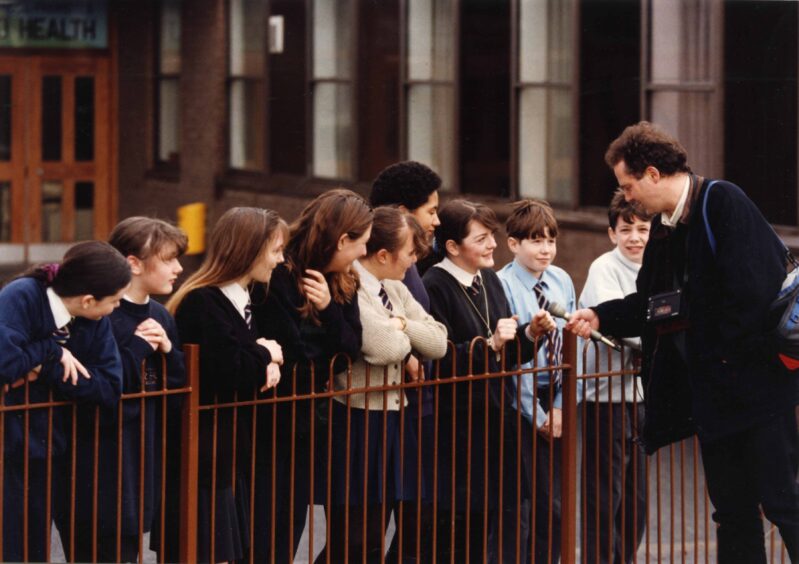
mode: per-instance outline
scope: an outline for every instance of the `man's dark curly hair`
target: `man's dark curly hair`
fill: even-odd
[[[642,121],[624,129],[621,135],[610,144],[605,155],[605,162],[613,169],[620,161],[624,161],[628,173],[636,178],[641,178],[648,166],[654,166],[663,176],[670,176],[677,173],[692,173],[691,168],[687,164],[687,152],[680,142],[658,127],[647,121]]]
[[[426,203],[431,194],[440,188],[442,181],[438,174],[422,163],[411,161],[406,161],[393,164],[381,171],[373,182],[370,195],[370,204],[374,207],[386,205],[403,205],[411,212]]]

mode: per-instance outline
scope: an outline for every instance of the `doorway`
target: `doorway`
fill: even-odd
[[[113,116],[111,110],[110,62],[108,56],[70,55],[60,56],[0,56],[0,243],[24,244],[26,263],[29,258],[27,249],[33,244],[64,243],[106,237],[114,220],[112,177]]]

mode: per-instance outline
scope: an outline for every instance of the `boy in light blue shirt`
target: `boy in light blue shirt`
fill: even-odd
[[[506,526],[503,541],[503,554],[515,555],[518,545],[522,562],[529,560],[530,535],[536,535],[534,561],[539,563],[558,562],[560,555],[561,534],[560,475],[562,414],[561,370],[551,370],[521,375],[521,382],[514,382],[515,406],[523,415],[518,433],[521,437],[522,490],[518,492],[508,491],[516,486],[515,464],[506,464],[509,473],[504,482],[513,482],[506,489],[506,523],[515,523],[515,496],[522,500],[520,539],[515,538],[515,527]],[[552,208],[543,200],[518,201],[506,222],[508,245],[515,258],[498,272],[513,315],[518,315],[520,324],[529,322],[536,313],[552,302],[560,303],[568,312],[575,311],[576,293],[570,276],[562,269],[551,264],[556,257],[558,228]],[[522,365],[524,369],[562,364],[561,352],[563,320],[557,320],[557,329],[550,334],[539,349],[535,361]],[[533,435],[536,430],[545,441],[539,441],[533,451]],[[517,447],[506,444],[506,451],[515,458]],[[534,509],[536,530],[531,532],[529,524]],[[507,424],[516,427],[515,414]],[[550,502],[552,515],[550,531]],[[547,559],[551,545],[551,559]]]

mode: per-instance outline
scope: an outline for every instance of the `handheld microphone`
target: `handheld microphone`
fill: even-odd
[[[555,302],[550,302],[546,309],[552,316],[566,320],[570,320],[571,314],[565,310],[564,306]],[[592,340],[601,342],[617,351],[621,351],[621,346],[610,339],[604,336],[599,332],[595,330],[591,330],[591,338]]]

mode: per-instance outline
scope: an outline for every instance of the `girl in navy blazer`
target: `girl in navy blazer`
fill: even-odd
[[[123,256],[106,243],[91,241],[78,244],[69,249],[61,262],[37,267],[25,273],[0,291],[0,382],[3,386],[2,406],[69,400],[111,408],[118,402],[121,389],[121,363],[107,316],[117,306],[130,281],[130,270]],[[50,534],[49,509],[57,520],[67,506],[66,477],[70,470],[64,463],[70,421],[64,419],[74,411],[62,408],[40,408],[2,413],[4,427],[3,524],[3,561],[42,561],[48,559],[47,548]],[[27,481],[27,544],[25,537],[24,496]],[[52,509],[47,506],[48,498],[57,500]],[[92,480],[91,476],[79,475],[77,480]],[[48,431],[52,414],[52,434]],[[48,472],[48,457],[52,464]]]
[[[251,314],[250,287],[270,280],[274,268],[283,261],[282,249],[287,227],[275,211],[249,207],[237,207],[224,213],[212,231],[205,260],[168,302],[167,309],[174,313],[181,342],[200,345],[200,404],[252,399],[258,389],[265,391],[280,380],[279,365],[283,360],[281,347],[274,341],[260,338]],[[250,408],[227,409],[201,411],[199,437],[198,561],[224,562],[240,559],[248,548],[250,504],[249,484],[252,443],[250,435],[252,413]]]

